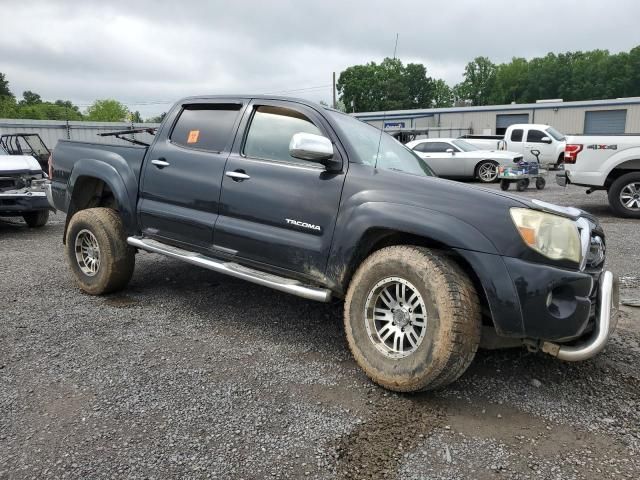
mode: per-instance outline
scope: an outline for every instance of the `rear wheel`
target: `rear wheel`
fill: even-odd
[[[640,218],[640,172],[633,172],[622,176],[615,180],[609,189],[608,196],[611,207],[617,215],[632,218]]]
[[[476,168],[476,177],[480,182],[487,183],[492,183],[496,181],[498,176],[498,165],[496,162],[487,160],[479,163]]]
[[[349,346],[358,364],[373,381],[386,388],[397,391],[415,391],[440,387],[452,382],[462,375],[473,359],[479,345],[481,321],[478,296],[470,280],[458,265],[443,255],[422,247],[408,246],[392,246],[377,251],[364,261],[353,277],[345,301],[345,329]]]
[[[80,211],[73,216],[69,224],[66,237],[66,257],[77,284],[84,291],[93,295],[98,295],[120,290],[126,286],[132,275],[135,262],[135,249],[127,244],[125,229],[119,216],[114,210],[107,208],[93,208]]]
[[[38,228],[43,226],[47,223],[49,216],[49,210],[43,210],[35,212],[30,212],[23,215],[24,220],[30,228]]]

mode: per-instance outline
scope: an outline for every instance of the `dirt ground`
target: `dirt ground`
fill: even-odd
[[[58,215],[42,230],[30,230],[19,220],[0,221],[0,478],[232,478],[563,479],[640,478],[640,308],[623,307],[618,328],[605,352],[590,361],[572,364],[521,349],[479,352],[468,372],[455,384],[436,392],[400,396],[371,384],[350,357],[343,334],[340,303],[323,305],[286,295],[151,254],[141,253],[129,289],[107,297],[84,296],[72,283],[64,261],[61,240],[65,217]],[[562,189],[551,182],[544,191],[529,190],[522,195],[593,211],[601,220],[607,232],[608,264],[621,278],[623,300],[640,300],[640,222],[612,217],[602,193],[587,196],[581,188]]]

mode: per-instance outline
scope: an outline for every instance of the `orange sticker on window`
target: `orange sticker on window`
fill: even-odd
[[[197,143],[198,141],[200,131],[198,130],[191,130],[189,133],[187,141],[187,143],[191,144],[192,143]]]

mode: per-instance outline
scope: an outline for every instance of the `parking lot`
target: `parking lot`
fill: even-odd
[[[153,254],[139,253],[133,279],[125,292],[98,298],[81,293],[73,284],[65,264],[61,240],[65,218],[58,213],[43,230],[30,230],[19,220],[3,219],[0,224],[0,478],[413,478],[444,479],[467,478],[568,479],[637,478],[640,467],[640,308],[624,305],[617,331],[605,352],[592,360],[572,365],[523,349],[480,352],[468,372],[458,382],[440,391],[409,395],[394,394],[372,384],[351,358],[343,333],[341,303],[319,304],[223,276]],[[640,222],[611,216],[604,192],[585,195],[583,188],[560,188],[550,178],[545,191],[528,190],[520,195],[587,209],[599,217],[607,234],[608,267],[620,276],[622,299],[640,301]]]

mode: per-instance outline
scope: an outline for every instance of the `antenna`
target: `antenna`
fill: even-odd
[[[374,170],[375,168],[376,170],[378,161],[381,143],[382,136],[384,128],[386,117],[386,109],[383,114],[382,125],[380,129],[379,141],[378,144],[377,151],[375,159]],[[396,33],[395,45],[394,46],[393,60],[397,59],[396,58],[397,47],[398,43],[399,33]]]

